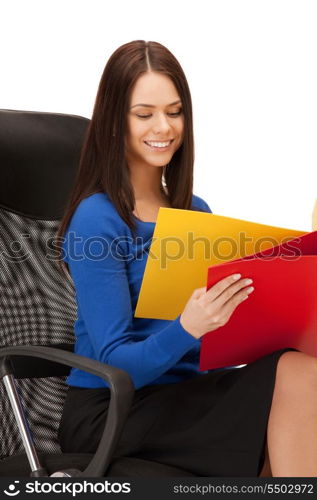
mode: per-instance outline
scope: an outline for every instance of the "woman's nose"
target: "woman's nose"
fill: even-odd
[[[153,129],[155,133],[159,133],[163,132],[164,133],[168,132],[170,128],[170,124],[168,119],[163,113],[157,115],[155,122],[153,126]]]

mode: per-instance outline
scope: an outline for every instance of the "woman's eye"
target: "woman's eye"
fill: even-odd
[[[169,113],[168,112],[169,116],[174,116],[172,117],[179,116],[182,112],[182,110],[179,111],[174,113]],[[152,116],[151,114],[149,115],[141,115],[137,114],[136,116],[140,118],[148,118]]]
[[[170,113],[171,116],[179,116],[182,112],[182,110],[179,111],[174,113]]]

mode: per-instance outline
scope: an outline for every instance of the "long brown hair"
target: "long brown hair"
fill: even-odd
[[[57,239],[62,238],[77,206],[85,198],[100,191],[106,193],[121,217],[134,233],[136,224],[132,214],[135,204],[134,194],[125,157],[125,140],[128,108],[132,89],[138,78],[143,74],[149,71],[159,72],[169,77],[173,82],[181,98],[184,118],[184,132],[182,144],[173,156],[170,162],[163,170],[162,181],[165,185],[169,201],[173,208],[190,209],[192,200],[194,152],[192,107],[190,91],[185,75],[179,63],[172,53],[163,45],[153,41],[135,40],[120,46],[110,57],[104,69],[99,85],[92,116],[83,144],[78,171],[70,198],[57,232]],[[58,241],[60,254],[61,258],[61,246]]]

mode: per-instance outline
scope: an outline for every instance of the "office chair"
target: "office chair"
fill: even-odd
[[[60,270],[52,244],[76,175],[81,148],[89,120],[80,116],[51,113],[9,110],[0,110],[0,365],[0,442],[0,476],[40,477],[53,475],[90,477],[115,476],[193,476],[188,472],[162,464],[130,457],[115,457],[115,451],[134,396],[134,388],[129,375],[122,370],[73,353],[73,327],[76,316],[76,305],[72,280]],[[56,437],[67,388],[65,379],[72,365],[104,378],[110,384],[111,398],[108,416],[99,446],[95,454],[62,454]]]

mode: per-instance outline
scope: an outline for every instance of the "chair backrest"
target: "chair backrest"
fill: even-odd
[[[74,181],[79,162],[80,151],[89,120],[79,116],[50,113],[7,110],[0,110],[0,342],[0,346],[19,345],[48,345],[74,342],[73,329],[76,313],[73,283],[58,267],[53,241],[71,189]],[[37,450],[53,453],[60,451],[57,439],[57,431],[66,390],[64,378],[52,377],[45,379],[20,379],[18,383]],[[3,385],[0,383],[0,459],[23,451],[23,447]]]

